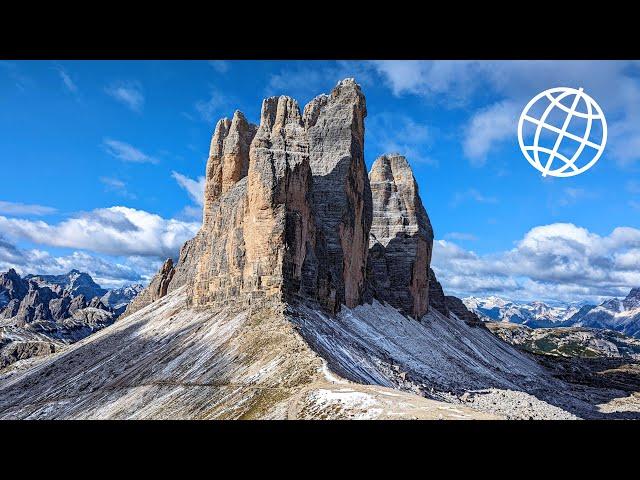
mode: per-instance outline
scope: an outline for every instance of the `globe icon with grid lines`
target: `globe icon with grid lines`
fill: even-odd
[[[518,138],[521,150],[529,163],[544,176],[569,177],[585,172],[598,161],[605,147],[607,139],[607,123],[601,108],[582,88],[557,87],[546,90],[537,95],[525,106],[520,117],[518,127]],[[550,141],[547,145],[543,144],[542,137]]]

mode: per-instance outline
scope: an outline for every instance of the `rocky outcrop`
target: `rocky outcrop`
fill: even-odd
[[[21,300],[26,294],[29,288],[28,282],[21,278],[14,269],[10,269],[5,273],[0,273],[0,309],[5,306],[11,301],[16,299]]]
[[[304,291],[312,292],[314,279],[304,276],[313,285],[303,285],[303,272],[307,255],[313,256],[315,228],[310,206],[310,196],[312,177],[309,162],[309,147],[306,133],[298,103],[288,96],[265,98],[262,107],[260,126],[251,147],[247,189],[248,207],[244,226],[245,232],[246,262],[244,268],[244,288],[249,291],[252,298],[295,295]]]
[[[314,252],[318,268],[318,293],[320,302],[329,309],[335,311],[343,304],[352,307],[362,303],[365,287],[366,264],[368,253],[368,233],[371,226],[371,193],[364,161],[364,119],[367,113],[365,97],[353,79],[346,79],[338,83],[330,95],[322,95],[312,100],[304,109],[304,120],[309,146],[309,161],[313,176],[312,202],[315,212],[316,226],[322,238]]]
[[[374,163],[369,174],[373,204],[373,219],[370,233],[369,254],[372,287],[375,297],[390,304],[404,313],[418,319],[427,312],[429,303],[429,267],[431,259],[433,239],[433,231],[428,217],[418,193],[418,187],[409,164],[403,156],[393,154],[379,157]]]
[[[256,133],[257,127],[249,123],[241,111],[236,111],[232,119],[224,118],[217,123],[211,142],[209,156],[207,163],[203,220],[205,228],[214,217],[215,210],[213,207],[220,196],[233,187],[236,183],[247,175],[249,166],[249,151],[251,143]]]
[[[91,276],[86,273],[74,269],[67,273],[60,275],[28,275],[24,278],[28,281],[34,282],[41,287],[47,287],[59,295],[68,295],[72,297],[82,295],[86,298],[91,299],[94,297],[100,297],[108,292],[104,289],[93,280]]]
[[[296,100],[286,96],[266,98],[263,102],[259,127],[249,124],[240,112],[235,112],[233,120],[224,119],[218,122],[212,141],[206,172],[203,226],[196,237],[183,245],[168,292],[187,284],[190,305],[201,306],[220,305],[230,300],[248,304],[261,298],[305,298],[314,300],[334,314],[342,304],[354,306],[363,301],[371,210],[370,190],[363,155],[365,102],[359,87],[352,79],[339,82],[331,94],[318,97],[306,106],[303,115]],[[153,295],[142,294],[128,307],[127,315],[153,300]]]
[[[457,316],[461,320],[470,325],[483,326],[484,324],[477,315],[469,310],[464,304],[462,300],[454,296],[446,296],[446,305],[449,311]]]
[[[130,304],[127,307],[123,315],[127,315],[132,313],[161,298],[167,294],[167,291],[175,272],[173,260],[170,258],[165,261],[160,269],[153,278],[146,289],[136,296]]]
[[[442,287],[440,283],[437,279],[434,270],[429,267],[429,307],[434,309],[441,313],[448,318],[449,314],[449,310],[444,292]]]
[[[115,315],[118,316],[124,312],[127,306],[138,294],[144,290],[144,286],[140,284],[134,284],[110,290],[104,295],[100,299],[103,304],[114,311]]]
[[[627,310],[632,310],[640,307],[640,288],[633,288],[627,296],[623,301],[623,307]]]
[[[17,313],[15,317],[17,326],[32,322],[42,320],[54,320],[49,307],[50,302],[56,298],[56,293],[47,287],[40,287],[35,281],[29,281],[29,289],[27,293],[23,298]]]

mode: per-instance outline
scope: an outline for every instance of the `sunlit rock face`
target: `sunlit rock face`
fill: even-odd
[[[202,227],[195,238],[185,243],[164,293],[187,285],[189,306],[220,306],[230,301],[248,305],[264,298],[312,300],[334,315],[344,305],[351,308],[375,298],[387,302],[407,315],[418,319],[427,312],[429,303],[429,266],[432,252],[433,232],[409,163],[400,155],[384,155],[376,160],[367,175],[364,158],[364,120],[367,113],[365,97],[353,79],[344,79],[329,94],[316,97],[301,110],[297,101],[287,96],[271,97],[263,101],[259,126],[250,124],[241,112],[236,111],[232,119],[220,119],[213,135],[207,164]],[[130,314],[158,296],[155,292],[141,297],[129,310]]]

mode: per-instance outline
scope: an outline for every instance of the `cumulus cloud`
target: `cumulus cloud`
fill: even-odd
[[[150,163],[154,164],[159,163],[157,159],[146,154],[140,150],[129,144],[121,141],[105,138],[103,141],[103,146],[108,154],[122,161],[136,163]]]
[[[165,219],[155,214],[126,207],[117,206],[108,208],[98,209],[64,220],[57,224],[0,216],[0,229],[7,238],[14,240],[24,240],[43,245],[81,249],[116,256],[154,256],[163,258],[176,256],[181,245],[196,234],[200,224],[196,222],[186,222],[173,219]]]
[[[54,256],[48,252],[37,249],[21,249],[0,237],[0,271],[5,271],[13,267],[20,275],[33,274],[62,274],[74,269],[89,273],[97,283],[106,288],[115,288],[133,283],[148,283],[161,264],[163,260],[144,257],[103,258],[80,251],[74,251],[67,255]]]
[[[395,95],[418,95],[438,100],[450,107],[481,108],[469,117],[464,137],[465,153],[471,162],[481,159],[500,143],[513,136],[507,131],[513,131],[515,126],[504,122],[513,109],[519,112],[534,95],[553,86],[566,86],[581,87],[598,102],[607,117],[609,124],[608,152],[623,168],[640,160],[640,83],[637,78],[637,64],[629,61],[528,61],[378,61],[369,63]],[[487,107],[483,102],[478,102],[488,91],[500,99],[496,103]]]
[[[205,177],[201,176],[196,180],[190,178],[175,171],[172,171],[172,176],[176,181],[180,187],[187,191],[190,198],[201,207],[203,207],[205,186]]]
[[[13,215],[32,215],[39,216],[51,214],[57,211],[55,208],[34,204],[27,204],[4,201],[0,201],[0,214]]]
[[[499,294],[518,299],[570,300],[597,300],[605,297],[626,295],[631,287],[640,286],[640,230],[628,227],[618,227],[604,237],[570,223],[556,223],[533,228],[510,250],[494,254],[480,255],[472,251],[466,250],[447,240],[434,241],[433,267],[446,290],[458,295],[479,294]]]
[[[145,99],[141,85],[137,82],[116,82],[106,87],[105,91],[107,94],[133,111],[137,113],[141,112],[143,108]]]
[[[463,150],[466,155],[474,166],[481,166],[485,164],[487,159],[487,155],[494,144],[509,138],[515,138],[520,107],[513,102],[509,101],[504,101],[490,106],[475,113],[471,118],[465,129],[465,133],[463,141]]]

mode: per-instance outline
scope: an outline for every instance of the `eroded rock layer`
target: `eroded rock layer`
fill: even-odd
[[[432,252],[433,232],[409,164],[403,156],[385,155],[376,160],[368,176],[364,160],[364,120],[367,113],[364,95],[352,78],[338,83],[329,95],[320,95],[306,105],[302,114],[295,99],[284,96],[267,98],[263,102],[259,126],[251,125],[238,110],[232,118],[218,121],[212,140],[206,171],[203,225],[196,237],[184,244],[170,278],[162,271],[150,286],[151,291],[138,297],[126,313],[132,313],[165,294],[186,285],[189,306],[220,306],[230,301],[248,305],[262,298],[303,298],[318,302],[328,313],[336,314],[343,304],[351,308],[376,298],[417,319],[426,313],[429,305],[429,266]],[[157,287],[159,281],[169,282],[161,293]]]
[[[364,119],[367,115],[365,97],[353,79],[345,79],[339,83],[329,96],[321,95],[310,102],[304,109],[304,119],[309,145],[309,160],[313,176],[313,204],[317,226],[323,238],[315,252],[319,267],[318,277],[319,299],[329,309],[335,311],[343,304],[351,307],[362,303],[365,287],[365,278],[368,249],[368,233],[371,226],[371,193],[364,160]]]
[[[318,302],[333,314],[344,304],[352,306],[362,303],[368,250],[368,238],[371,221],[371,194],[364,162],[364,119],[366,112],[364,96],[354,80],[340,81],[331,94],[318,97],[308,104],[302,114],[297,101],[285,96],[264,99],[259,127],[252,125],[237,111],[232,120],[224,119],[218,122],[212,140],[206,172],[203,225],[196,237],[183,245],[167,293],[187,284],[190,306],[220,305],[229,300],[249,304],[260,298],[279,298],[304,297]],[[143,295],[127,312],[131,313],[147,304],[156,295]]]
[[[377,298],[388,303],[406,314],[418,319],[427,312],[429,303],[429,267],[431,259],[433,239],[433,231],[428,217],[418,193],[418,187],[410,167],[405,157],[398,155],[385,155],[378,158],[374,163],[369,174],[373,204],[373,219],[370,234],[369,257],[372,287]]]

